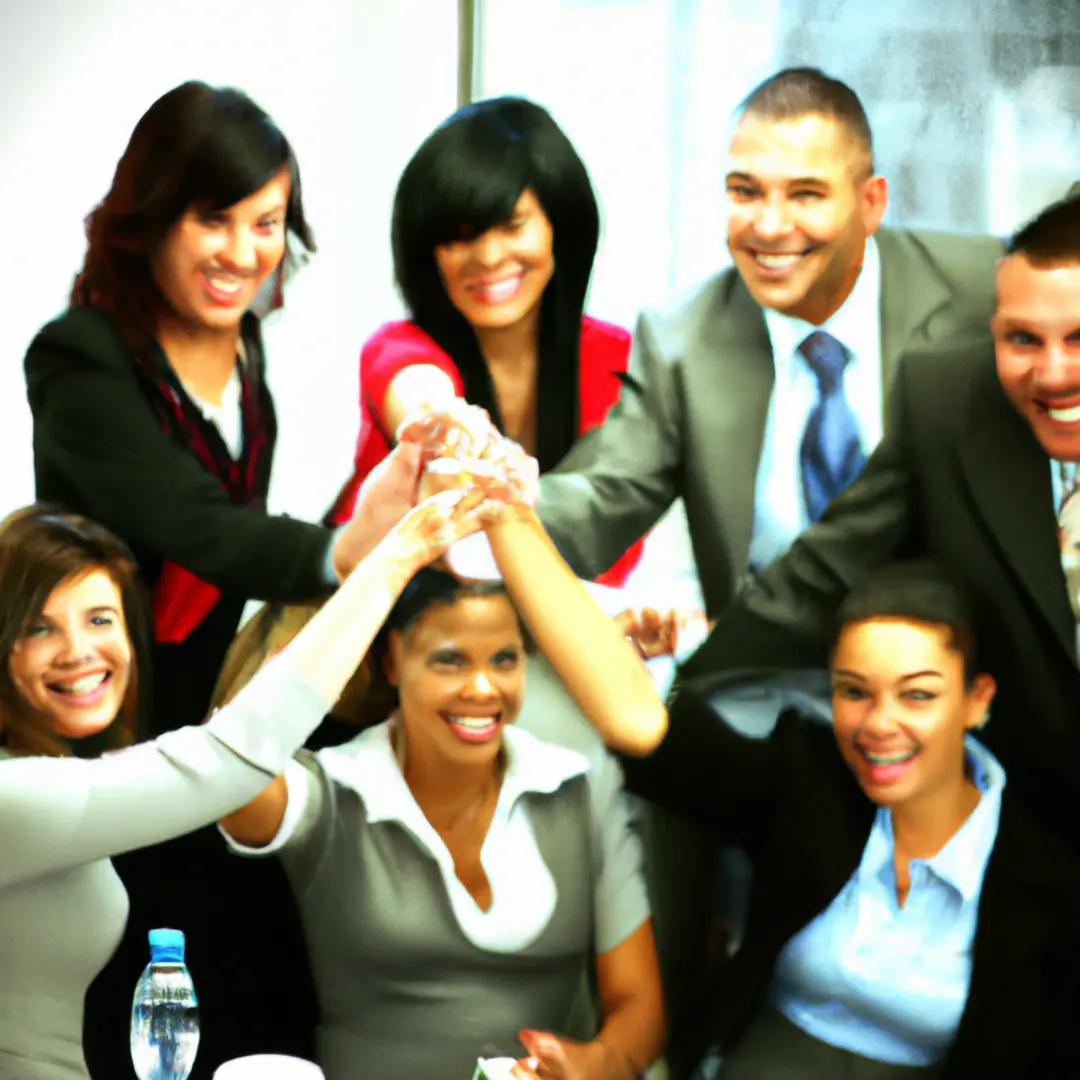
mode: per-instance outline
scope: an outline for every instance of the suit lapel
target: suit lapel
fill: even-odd
[[[978,511],[985,521],[989,541],[997,545],[1003,558],[1014,568],[1072,660],[1076,664],[1076,622],[1070,606],[1057,543],[1057,528],[1048,458],[1025,423],[1004,398],[988,356],[985,370],[976,374],[977,383],[972,393],[972,428],[960,447],[961,464]]]
[[[1054,932],[1056,921],[1074,918],[1073,909],[1080,898],[1080,869],[1012,799],[1007,787],[1003,794],[998,836],[987,867],[979,906],[970,989],[958,1036],[963,1036],[980,1010],[1002,989],[1006,988],[1032,953]]]
[[[770,340],[762,311],[754,301],[734,269],[718,282],[718,294],[702,325],[703,355],[717,358],[711,365],[686,365],[687,399],[708,412],[702,415],[702,446],[719,449],[707,474],[715,516],[713,527],[726,538],[733,584],[744,572],[752,536],[757,474],[775,376]]]
[[[933,263],[907,233],[881,229],[876,237],[881,263],[881,355],[884,387],[888,389],[898,359],[905,351],[925,345],[945,332],[944,324],[939,328],[935,316],[948,310],[952,295]]]

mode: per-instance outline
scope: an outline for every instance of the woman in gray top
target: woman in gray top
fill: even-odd
[[[594,719],[633,715],[645,733],[662,723],[663,708],[641,660],[555,552],[535,515],[521,506],[508,508],[485,529],[504,583],[463,583],[446,571],[426,570],[406,589],[375,646],[374,665],[397,692],[392,717],[343,746],[299,756],[259,798],[221,823],[236,850],[249,855],[280,854],[299,901],[321,1009],[317,1054],[328,1080],[408,1080],[470,1076],[478,1057],[527,1052],[515,1075],[558,1080],[633,1080],[663,1047],[664,1023],[658,966],[636,839],[630,831],[615,765],[605,756],[598,763],[512,728],[524,691],[523,622],[579,704]],[[594,965],[600,1024],[575,1009],[587,966]]]
[[[71,756],[74,741],[101,735],[120,745],[133,717],[139,675],[132,642],[141,638],[143,617],[130,553],[113,535],[87,520],[33,506],[0,523],[0,913],[0,1071],[3,1080],[83,1080],[88,1076],[81,1047],[84,994],[119,942],[127,916],[127,896],[108,858],[210,824],[252,798],[284,768],[337,698],[408,580],[452,541],[480,527],[487,504],[483,493],[446,493],[428,498],[392,527],[294,641],[229,704],[202,726],[183,728],[94,759]]]

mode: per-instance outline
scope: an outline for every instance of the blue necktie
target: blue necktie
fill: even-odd
[[[817,521],[830,501],[855,479],[865,465],[865,456],[861,447],[856,419],[844,395],[843,373],[849,358],[847,351],[836,339],[822,331],[816,331],[801,344],[800,350],[818,379],[820,397],[809,418],[801,447],[800,457],[806,506],[811,522]]]

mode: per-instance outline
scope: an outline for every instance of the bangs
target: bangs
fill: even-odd
[[[507,133],[479,124],[459,123],[437,132],[430,145],[432,152],[420,174],[428,174],[418,223],[417,238],[422,246],[428,249],[458,240],[469,240],[511,219],[518,201],[532,179],[527,147],[518,137],[507,139]]]
[[[289,166],[290,175],[295,182],[291,151],[282,134],[271,125],[225,119],[215,125],[193,149],[189,162],[181,212],[192,206],[208,212],[222,211],[251,196],[273,180],[284,166]]]

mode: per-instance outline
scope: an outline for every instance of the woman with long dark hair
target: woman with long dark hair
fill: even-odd
[[[151,735],[200,721],[247,599],[299,601],[327,595],[412,497],[411,449],[405,447],[372,499],[381,506],[338,532],[265,511],[277,428],[254,301],[269,289],[280,306],[287,268],[315,246],[303,207],[299,167],[288,140],[263,110],[240,91],[187,82],[162,96],[139,120],[109,189],[87,220],[88,250],[72,291],[70,309],[35,336],[24,363],[33,418],[36,495],[100,522],[130,545],[153,601],[153,705],[143,714]],[[314,1005],[301,936],[285,881],[271,864],[238,872],[212,829],[120,860],[116,865],[132,897],[128,937],[88,996],[87,1047],[91,1069],[106,1080],[127,1075],[127,1016],[133,982],[145,960],[145,932],[152,925],[177,925],[187,931],[206,1024],[200,1067],[251,1048],[308,1052]],[[251,935],[275,944],[244,950],[245,978],[259,993],[237,992],[235,942]],[[232,923],[220,910],[246,912]]]
[[[503,97],[472,104],[453,114],[424,141],[403,172],[394,200],[392,234],[395,276],[410,319],[386,324],[365,344],[361,354],[361,427],[353,473],[327,518],[335,523],[349,520],[361,482],[389,451],[401,424],[462,399],[487,411],[497,427],[537,459],[542,472],[555,467],[582,434],[602,423],[618,396],[629,358],[630,336],[624,329],[583,314],[599,237],[599,210],[587,170],[568,138],[544,108],[521,98]],[[599,580],[605,584],[620,585],[641,556],[639,543]]]

